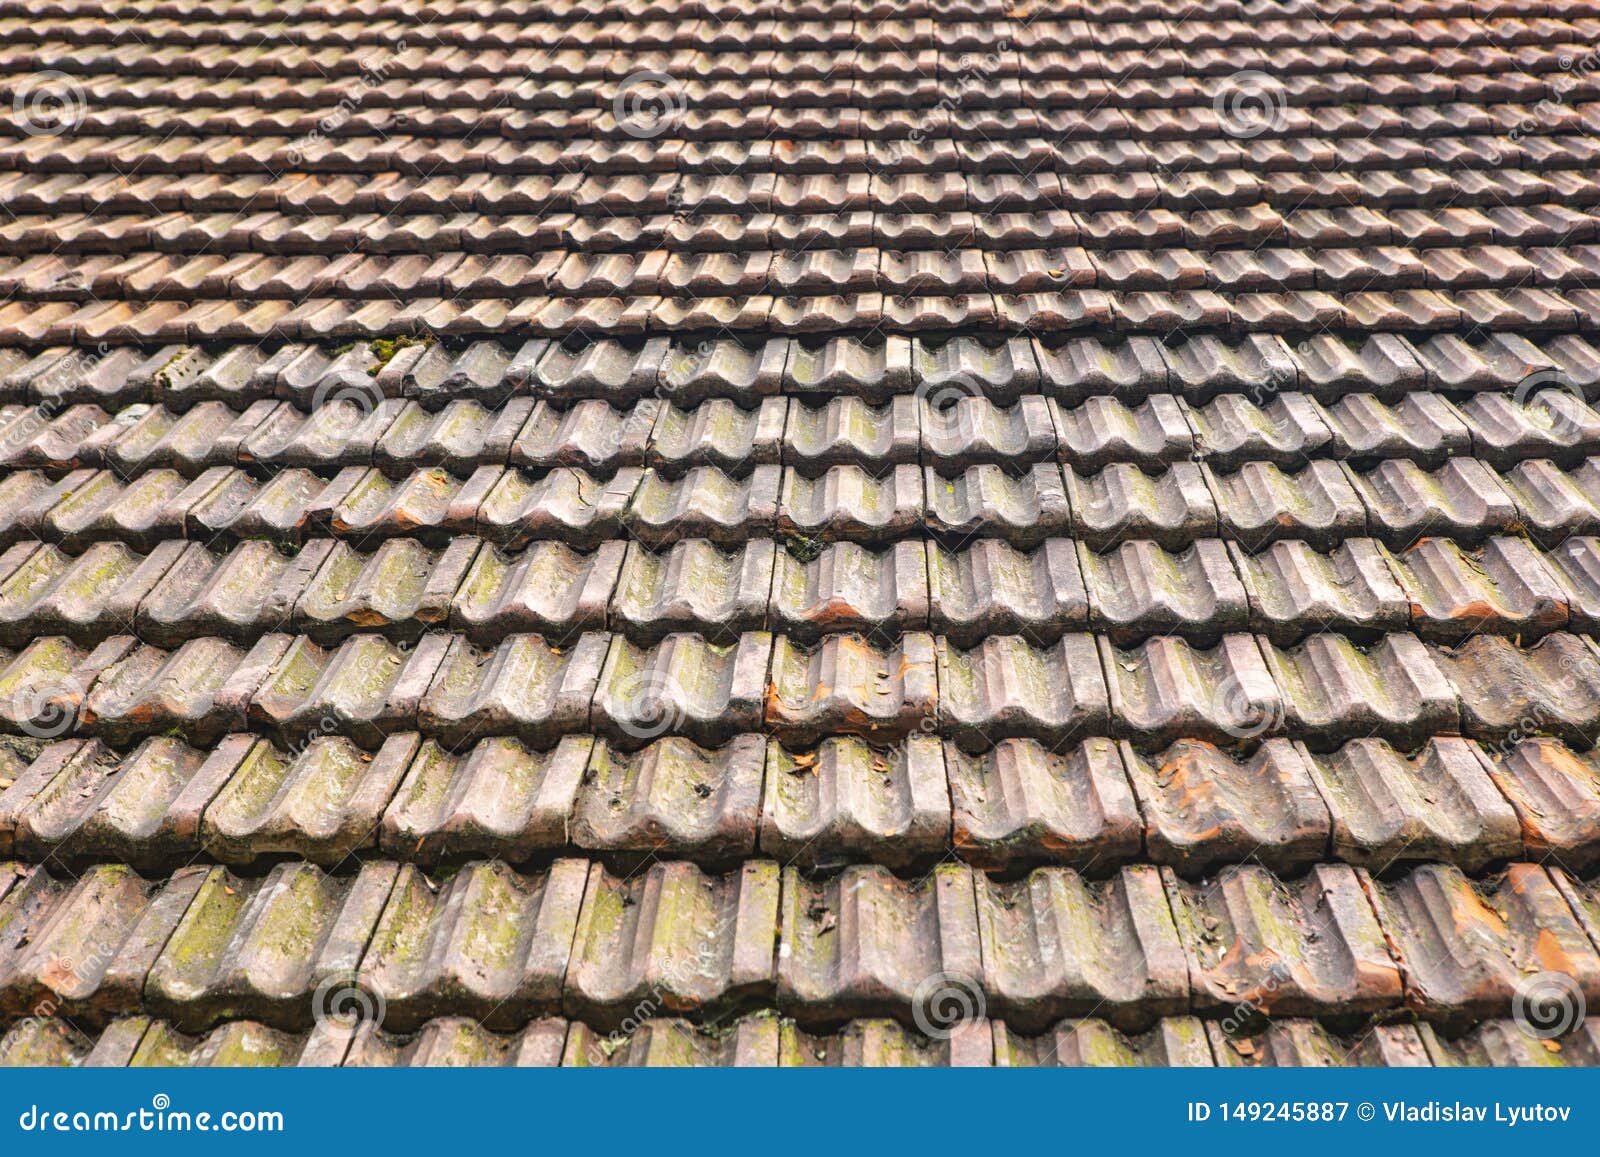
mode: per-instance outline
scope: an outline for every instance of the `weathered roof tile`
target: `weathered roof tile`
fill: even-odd
[[[1343,865],[1317,865],[1301,881],[1282,881],[1260,866],[1225,867],[1212,879],[1188,883],[1162,870],[1180,935],[1188,954],[1195,1009],[1226,1011],[1244,1005],[1270,1016],[1352,1016],[1398,1007],[1403,997],[1402,973],[1392,958],[1358,870]]]
[[[1373,884],[1370,891],[1404,970],[1407,1003],[1435,1022],[1460,1024],[1501,1013],[1509,1006],[1515,989],[1528,975],[1553,970],[1568,974],[1587,998],[1600,984],[1600,956],[1545,870],[1536,864],[1512,864],[1504,875],[1474,882],[1453,867],[1423,864],[1395,882]]]
[[[774,743],[767,750],[767,773],[761,835],[762,850],[789,863],[821,866],[862,856],[900,868],[933,858],[946,846],[949,826],[949,797],[938,739],[917,735],[890,749],[869,747],[863,740],[848,737],[830,738],[813,751],[792,752]]]
[[[953,844],[963,859],[983,869],[1001,869],[1032,862],[1066,862],[1090,871],[1129,861],[1142,852],[1142,821],[1115,742],[1093,737],[1063,751],[1052,750],[1031,739],[1004,739],[986,753],[969,754],[947,741],[944,753],[954,811]]]
[[[635,876],[620,879],[598,865],[592,868],[573,942],[565,998],[568,1014],[611,1028],[632,1016],[643,1000],[652,999],[662,1011],[705,1016],[725,1007],[771,998],[777,967],[774,956],[779,917],[780,869],[774,862],[753,860],[725,876],[706,876],[686,862],[657,863]]]
[[[349,975],[358,964],[392,888],[397,870],[393,864],[372,863],[355,875],[331,876],[306,863],[289,863],[273,868],[266,876],[246,879],[217,867],[204,872],[187,910],[150,969],[144,988],[144,1006],[186,1029],[206,1029],[225,1017],[241,1015],[292,1029],[308,1029],[325,994],[324,981]]]
[[[923,880],[904,882],[880,866],[854,866],[831,878],[807,879],[795,867],[784,870],[778,965],[778,999],[800,1022],[836,1022],[866,1009],[907,1022],[930,997],[929,977],[949,976],[977,991],[983,976],[973,875],[965,866],[944,863]]]
[[[974,877],[984,964],[983,979],[988,1008],[1021,1029],[1042,1029],[1062,1016],[1092,1014],[1113,1022],[1138,1026],[1185,1009],[1188,971],[1157,870],[1149,865],[1124,868],[1109,880],[1091,883],[1068,868],[1040,868],[1021,880],[1000,884],[981,874]]]
[[[391,893],[362,956],[353,985],[385,1000],[385,1024],[403,1031],[438,1015],[469,1015],[489,1025],[525,1023],[530,1015],[558,1009],[590,866],[579,860],[557,860],[546,870],[520,875],[500,863],[475,863],[436,883],[409,865],[399,868]]]

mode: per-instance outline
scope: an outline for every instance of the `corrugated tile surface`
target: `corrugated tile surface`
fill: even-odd
[[[423,40],[405,4],[305,2],[288,40],[259,6],[0,1],[0,1018],[0,1065],[1591,1065],[1599,1062],[1600,952],[1600,211],[1595,80],[1580,64],[1600,31],[1593,4],[1197,6],[1166,0],[1010,8],[968,0],[882,4],[432,4]],[[1574,1014],[1558,1042],[1529,1036],[1517,1002],[1555,990]]]

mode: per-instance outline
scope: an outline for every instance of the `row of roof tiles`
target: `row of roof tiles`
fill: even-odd
[[[1074,106],[1080,81],[1030,81],[1032,106],[991,106],[974,84],[969,108],[861,107],[732,102],[735,86],[729,82],[723,102],[690,105],[671,121],[682,137],[722,140],[944,137],[953,136],[1032,137],[1045,135],[1207,140],[1237,135],[1210,102],[1180,107],[1103,108]],[[563,140],[586,136],[639,138],[641,120],[623,105],[621,115],[596,94],[591,107],[521,108],[511,105],[455,110],[421,102],[388,108],[359,106],[327,131],[326,105],[269,109],[245,105],[214,109],[167,105],[112,104],[84,107],[79,126],[93,134],[157,133],[174,123],[200,135],[236,134],[247,137],[368,138],[396,131],[425,136],[499,137],[508,140]],[[1597,102],[1562,103],[1564,92],[1541,81],[1524,87],[1487,75],[1478,86],[1453,77],[1427,98],[1462,105],[1465,116],[1454,123],[1425,105],[1347,104],[1317,106],[1287,119],[1318,135],[1347,136],[1514,132],[1529,122],[1563,134],[1592,132],[1600,113]],[[0,108],[0,126],[21,137],[38,124],[18,108]],[[1371,82],[1353,77],[1347,93],[1328,83],[1323,98],[1347,100],[1371,89]],[[1475,104],[1450,98],[1470,95],[1482,86],[1489,101],[1506,94],[1527,104]],[[753,94],[771,100],[786,94],[775,81],[766,83],[771,92]],[[1547,123],[1532,109],[1541,102],[1554,105]],[[1265,132],[1286,135],[1269,121]],[[1586,80],[1578,95],[1591,96]]]
[[[665,250],[597,255],[561,251],[499,256],[457,253],[395,255],[291,256],[226,252],[186,258],[151,252],[66,259],[60,255],[0,259],[0,292],[12,299],[98,301],[113,298],[186,301],[195,297],[257,300],[321,298],[366,299],[416,295],[467,300],[549,294],[571,298],[652,295],[728,297],[862,294],[885,290],[903,295],[1052,293],[1062,289],[1147,290],[1210,288],[1228,293],[1319,289],[1333,293],[1409,288],[1453,290],[1505,289],[1542,304],[1545,315],[1530,320],[1576,327],[1579,309],[1556,293],[1523,294],[1524,289],[1585,289],[1600,280],[1600,244],[1523,248],[1495,245],[1417,249],[1393,246],[1317,250],[1273,247],[1205,252],[1170,248],[1095,250],[1073,247],[988,251],[972,248],[941,250],[815,249],[796,254],[770,251],[674,253]]]
[[[1120,113],[1134,136],[1226,136],[1238,121],[1209,106],[1227,100],[1239,86],[1237,56],[1274,68],[1269,52],[1231,54],[1183,75],[1161,74],[1161,63],[1134,51],[1103,60],[1064,51],[1031,55],[825,53],[754,60],[745,51],[711,55],[690,49],[617,55],[582,80],[553,75],[531,62],[538,75],[524,76],[501,60],[468,79],[444,69],[390,74],[389,62],[374,55],[356,61],[345,48],[327,55],[362,71],[322,77],[315,58],[272,50],[149,48],[135,41],[100,50],[46,42],[19,48],[0,47],[0,68],[22,77],[52,63],[58,76],[71,74],[92,108],[105,110],[85,122],[102,131],[144,110],[187,109],[194,130],[235,123],[252,130],[264,122],[199,111],[249,106],[290,115],[332,103],[361,104],[355,135],[374,132],[399,115],[399,127],[418,134],[464,122],[442,110],[601,112],[593,124],[604,135],[630,122],[620,111],[608,122],[603,112],[637,99],[640,73],[648,73],[655,90],[698,112],[739,108],[740,93],[756,108],[843,109],[867,129],[899,122],[883,115],[897,110],[940,128],[964,111],[988,109],[1047,117],[1053,108]],[[1549,132],[1579,132],[1600,87],[1585,71],[1560,68],[1585,46],[1574,42],[1522,53],[1536,58],[1527,72],[1509,55],[1486,61],[1460,58],[1454,71],[1306,71],[1275,74],[1274,85],[1287,106],[1280,116],[1259,118],[1264,131],[1289,139],[1301,133],[1347,135],[1351,118],[1420,135],[1512,130],[1499,106],[1561,100],[1549,117]],[[0,78],[0,96],[27,95],[25,83]],[[488,122],[518,129],[525,121],[497,114]],[[1116,68],[1127,60],[1143,75],[1126,78]],[[411,119],[412,108],[434,109],[435,115]],[[1359,60],[1340,60],[1338,66],[1360,70]],[[940,113],[922,111],[942,102]],[[290,123],[275,115],[267,124]]]
[[[703,1018],[764,1005],[819,1028],[886,1013],[908,1024],[925,1015],[929,978],[960,977],[992,1015],[1023,1031],[1042,1032],[1063,1017],[1093,1015],[1136,1029],[1192,1010],[1217,1020],[1242,1006],[1265,1015],[1308,1016],[1348,1026],[1401,1009],[1453,1030],[1508,1012],[1524,978],[1553,969],[1567,974],[1590,1001],[1600,997],[1600,891],[1563,869],[1517,862],[1500,875],[1474,882],[1453,867],[1428,863],[1386,882],[1350,866],[1326,863],[1291,881],[1251,864],[1193,882],[1152,866],[1129,866],[1100,881],[1054,866],[1005,882],[951,863],[914,882],[869,865],[814,879],[765,859],[713,876],[683,861],[657,862],[629,877],[579,859],[557,859],[548,868],[519,872],[491,860],[433,879],[414,866],[376,861],[336,876],[304,863],[282,864],[259,878],[198,866],[149,882],[122,866],[95,866],[73,881],[39,868],[1,867],[0,1009],[12,1020],[42,1009],[91,1025],[146,1011],[192,1031],[241,1015],[301,1031],[311,1027],[324,981],[344,982],[383,1004],[385,1025],[405,1032],[443,1015],[473,1016],[492,1028],[517,1029],[534,1017],[561,1011],[603,1030],[621,1028],[643,1006]]]
[[[1457,648],[1425,643],[1410,633],[1386,634],[1363,646],[1341,634],[1319,633],[1288,647],[1245,633],[1229,633],[1209,647],[1166,634],[1123,647],[1103,635],[1069,633],[1046,645],[1013,635],[988,637],[971,649],[915,630],[881,643],[855,633],[826,635],[816,643],[751,631],[724,642],[679,632],[650,645],[600,631],[555,639],[516,633],[483,648],[458,633],[428,633],[413,646],[366,633],[326,648],[303,636],[271,633],[250,646],[204,637],[167,649],[121,634],[84,649],[57,635],[38,638],[0,669],[0,721],[28,735],[101,737],[119,743],[173,730],[202,743],[249,725],[294,739],[340,733],[374,747],[389,733],[415,727],[454,746],[485,736],[516,736],[544,746],[589,727],[631,748],[668,733],[715,744],[740,731],[766,730],[792,746],[847,733],[886,743],[917,733],[945,734],[976,751],[1012,735],[1057,743],[1076,735],[1114,735],[1151,750],[1186,737],[1222,742],[1289,736],[1326,749],[1358,734],[1410,746],[1437,734],[1465,734],[1495,742],[1537,732],[1588,746],[1600,721],[1600,642],[1558,631],[1527,647],[1501,636],[1477,635]]]
[[[1311,37],[1325,40],[1335,28],[1350,35],[1379,34],[1407,42],[1413,35],[1446,36],[1433,21],[1464,22],[1456,36],[1478,37],[1482,21],[1513,38],[1547,17],[1588,18],[1600,15],[1600,8],[1585,0],[1557,4],[1539,0],[1381,0],[1357,6],[1344,0],[1218,0],[1203,5],[1192,0],[1063,0],[1047,13],[1016,10],[1009,17],[1003,0],[909,0],[905,3],[845,0],[594,0],[445,0],[437,5],[416,0],[356,0],[352,3],[302,0],[289,8],[298,18],[324,21],[446,19],[491,23],[503,21],[661,19],[831,21],[871,28],[874,23],[915,19],[950,23],[1002,19],[1022,26],[1035,21],[1082,21],[1103,27],[1108,36],[1120,36],[1117,26],[1126,23],[1198,43],[1222,33],[1243,35],[1257,19],[1314,21],[1320,28]],[[277,24],[286,10],[271,5],[230,0],[122,0],[93,12],[119,18],[247,20],[255,27]],[[71,18],[85,14],[80,0],[50,0],[41,9],[14,3],[5,9],[26,17],[48,14]]]
[[[291,167],[306,179],[317,173],[360,175],[365,180],[422,178],[421,188],[445,169],[470,189],[480,188],[485,171],[506,179],[523,173],[580,174],[731,174],[940,173],[957,168],[968,173],[1055,171],[1076,175],[1150,171],[1163,178],[1176,171],[1244,170],[1229,177],[1249,187],[1250,174],[1335,168],[1493,170],[1506,192],[1521,200],[1529,171],[1574,171],[1592,164],[1600,145],[1582,133],[1392,137],[1379,126],[1366,135],[1331,138],[1315,136],[1167,140],[1081,134],[1068,138],[1045,134],[950,138],[942,133],[911,139],[815,139],[798,148],[782,148],[776,140],[701,140],[668,135],[647,139],[600,139],[581,133],[562,139],[430,138],[397,131],[378,137],[325,137],[312,140],[267,136],[215,138],[173,132],[155,140],[74,132],[70,137],[0,137],[0,164],[5,171],[97,177],[108,190],[149,187],[128,172],[201,178],[160,197],[235,197],[275,183]],[[1488,188],[1481,180],[1458,192],[1478,197]],[[1562,177],[1560,189],[1570,188],[1572,177]]]
[[[1452,229],[1470,241],[1583,241],[1600,188],[1594,178],[1569,168],[1486,171],[1372,168],[1357,176],[1341,171],[1271,171],[1261,178],[1232,168],[1193,173],[1103,172],[1061,177],[1053,172],[784,174],[715,175],[667,173],[472,174],[457,183],[427,178],[419,184],[394,173],[304,174],[281,193],[250,175],[200,188],[192,199],[175,179],[151,205],[82,170],[58,173],[23,203],[0,235],[17,253],[177,250],[201,237],[231,253],[329,253],[359,228],[362,252],[488,251],[514,238],[525,250],[650,248],[703,249],[847,249],[881,243],[892,249],[1052,247],[1083,239],[1096,249],[1179,246],[1193,235],[1201,246],[1259,245],[1290,239],[1339,250],[1398,242],[1448,246]],[[70,195],[79,184],[88,184],[107,201]],[[195,212],[158,210],[188,200]],[[40,232],[47,225],[60,234],[49,245]]]
[[[234,92],[280,95],[288,82],[322,93],[368,71],[361,90],[386,96],[432,78],[447,78],[490,99],[535,96],[529,80],[543,86],[622,80],[645,69],[687,81],[930,80],[958,86],[979,71],[995,77],[1113,79],[1112,105],[1126,105],[1130,94],[1154,89],[1193,94],[1201,80],[1267,67],[1283,78],[1360,75],[1371,82],[1361,91],[1379,96],[1438,91],[1431,82],[1440,77],[1505,74],[1507,86],[1537,84],[1539,76],[1556,76],[1567,91],[1582,91],[1586,76],[1571,70],[1571,53],[1600,35],[1600,22],[1591,20],[1518,44],[1501,41],[1446,47],[1272,43],[1274,27],[1253,42],[1180,47],[1165,38],[1136,47],[1105,42],[1078,43],[1073,29],[1057,27],[1058,38],[1030,49],[1009,39],[987,50],[956,44],[950,38],[902,24],[903,42],[835,37],[831,29],[773,22],[743,29],[749,43],[726,44],[741,31],[685,21],[629,24],[626,47],[595,45],[585,36],[608,37],[603,29],[506,24],[523,43],[508,48],[449,44],[450,24],[431,22],[428,48],[407,48],[381,41],[365,54],[349,51],[356,41],[344,40],[338,49],[314,47],[327,30],[297,23],[293,40],[273,42],[271,27],[250,33],[251,48],[221,40],[218,28],[194,21],[156,29],[144,22],[138,41],[111,39],[111,26],[88,21],[69,25],[46,21],[0,21],[0,59],[9,71],[25,71],[47,56],[65,71],[95,77],[120,67],[124,89],[105,88],[113,96],[161,91],[146,77],[201,75],[224,81],[213,93],[198,93],[203,104],[225,103]],[[1300,102],[1309,94],[1290,78],[1288,91]],[[236,62],[232,73],[220,66],[226,53]],[[1015,34],[1018,39],[1040,31],[1037,25]]]
[[[1048,10],[1002,13],[999,4],[789,4],[653,4],[637,7],[582,5],[495,6],[475,12],[445,6],[429,11],[430,50],[403,47],[422,12],[394,4],[359,21],[348,7],[321,6],[296,11],[294,22],[252,18],[235,5],[113,4],[103,10],[105,16],[140,20],[141,37],[153,43],[194,46],[250,40],[263,45],[315,48],[365,44],[389,46],[405,65],[424,66],[440,55],[454,63],[453,47],[469,47],[481,54],[532,48],[555,54],[563,37],[590,47],[603,59],[606,50],[651,50],[690,45],[725,50],[858,48],[883,52],[936,46],[957,52],[1009,48],[1032,51],[1064,46],[1106,52],[1152,49],[1183,50],[1188,60],[1217,48],[1329,51],[1382,47],[1407,60],[1409,47],[1437,56],[1470,48],[1488,52],[1518,46],[1591,41],[1600,33],[1594,5],[1499,4],[1498,9],[1460,4],[1385,6],[1263,4],[1187,6],[1173,4],[1052,6]],[[77,44],[114,42],[116,21],[89,17],[81,4],[10,4],[0,7],[0,42],[30,42],[44,37]]]
[[[34,469],[0,477],[0,546],[40,540],[78,551],[108,540],[151,551],[164,540],[301,542],[320,535],[362,542],[404,536],[442,545],[456,535],[478,535],[511,549],[554,539],[587,549],[629,537],[656,548],[697,537],[730,546],[769,536],[887,545],[928,535],[956,545],[974,538],[998,538],[1023,548],[1069,534],[1098,551],[1143,538],[1180,550],[1199,539],[1222,537],[1256,553],[1274,542],[1302,540],[1322,549],[1367,536],[1404,549],[1424,536],[1445,534],[1471,544],[1496,535],[1525,535],[1549,545],[1600,531],[1595,457],[1568,471],[1545,459],[1524,462],[1501,475],[1475,459],[1455,458],[1431,471],[1413,461],[1390,459],[1360,470],[1343,461],[1317,460],[1293,470],[1257,460],[1228,471],[1180,461],[1150,474],[1127,462],[1084,474],[1048,461],[1014,475],[998,464],[976,465],[949,476],[911,464],[888,467],[880,476],[855,465],[830,466],[815,476],[792,467],[757,465],[741,479],[712,466],[694,466],[680,474],[623,466],[607,479],[567,466],[540,473],[481,466],[464,480],[440,468],[417,470],[399,480],[369,467],[348,467],[328,480],[303,468],[283,469],[262,480],[237,467],[212,467],[191,480],[171,469],[152,469],[126,481],[113,470],[80,469],[55,478]]]
[[[0,348],[0,401],[44,405],[38,429],[55,419],[58,407],[80,402],[100,405],[157,404],[177,412],[211,399],[243,408],[261,399],[279,398],[310,410],[343,399],[375,405],[383,398],[414,398],[425,411],[440,411],[458,399],[494,406],[524,395],[563,403],[596,398],[619,406],[652,396],[684,404],[721,397],[754,408],[764,397],[786,393],[820,404],[835,396],[885,404],[901,394],[923,395],[945,407],[968,395],[1007,405],[1036,392],[1073,407],[1105,394],[1132,402],[1171,392],[1199,404],[1223,394],[1247,395],[1258,410],[1280,395],[1301,391],[1334,405],[1356,393],[1397,401],[1419,391],[1495,392],[1528,400],[1545,386],[1568,386],[1576,395],[1600,384],[1600,352],[1584,336],[1545,336],[1538,345],[1516,334],[1477,332],[1406,337],[1397,334],[1313,335],[1297,341],[1273,335],[1174,334],[1166,343],[1152,337],[994,338],[858,337],[768,338],[747,344],[725,337],[561,342],[538,338],[519,342],[357,341],[336,348],[307,343],[218,346]],[[1342,427],[1352,446],[1362,444],[1354,425],[1323,417],[1329,428]],[[1391,302],[1441,298],[1432,292],[1402,291]],[[1225,441],[1238,436],[1215,426],[1210,438]]]
[[[1229,170],[1198,172],[1148,198],[1135,197],[1143,181],[1099,158],[1102,173],[1077,173],[1062,187],[1043,142],[1021,141],[1012,150],[990,146],[974,159],[980,171],[942,176],[862,172],[860,158],[845,158],[826,173],[772,173],[765,157],[717,157],[715,166],[741,164],[747,176],[703,178],[676,171],[623,170],[630,157],[573,160],[567,171],[494,174],[317,173],[271,174],[107,173],[33,170],[0,172],[0,190],[14,214],[73,214],[61,239],[62,254],[116,239],[168,251],[196,228],[220,221],[169,214],[251,213],[233,232],[210,232],[226,244],[256,238],[264,254],[296,254],[317,239],[333,247],[350,228],[344,219],[304,219],[300,214],[376,213],[362,251],[413,256],[424,241],[447,254],[452,242],[468,254],[513,229],[531,250],[622,251],[838,250],[872,245],[887,250],[1039,250],[1081,242],[1093,251],[1182,246],[1210,250],[1289,243],[1318,247],[1543,245],[1593,240],[1596,216],[1569,206],[1527,202],[1536,186],[1517,187],[1518,205],[1450,205],[1278,208],[1250,197],[1252,179]],[[1572,158],[1550,154],[1549,165],[1529,167],[1564,183]],[[128,235],[132,219],[109,215],[153,212],[147,234]],[[1367,142],[1384,163],[1405,163],[1405,151]],[[9,232],[13,241],[32,249],[31,226]],[[468,212],[491,215],[490,221],[429,215]],[[1107,200],[1139,203],[1128,208],[1095,208]],[[1055,207],[1068,198],[1079,205],[1074,212]],[[101,225],[76,216],[94,212]]]
[[[1600,760],[1547,738],[1492,745],[1441,736],[1408,754],[1376,739],[1355,739],[1328,753],[1274,738],[1247,755],[1185,738],[1153,754],[1104,738],[1049,750],[1035,740],[1007,739],[980,755],[920,733],[886,749],[849,736],[824,737],[814,749],[788,750],[765,736],[744,734],[713,750],[670,736],[631,752],[590,736],[568,735],[542,753],[509,739],[480,740],[457,754],[410,732],[393,735],[371,754],[343,738],[323,736],[286,748],[250,734],[232,734],[207,751],[161,736],[121,753],[98,740],[10,741],[0,755],[0,854],[63,866],[114,860],[152,871],[214,861],[259,869],[286,855],[333,867],[376,854],[430,867],[488,855],[523,864],[577,851],[626,867],[662,855],[722,868],[760,853],[809,870],[866,862],[907,873],[951,858],[1007,874],[1039,864],[1067,865],[1100,877],[1136,861],[1168,866],[1185,878],[1243,861],[1297,874],[1329,859],[1387,874],[1412,863],[1440,860],[1472,873],[1527,854],[1582,872],[1600,867]]]
[[[596,398],[564,403],[515,397],[495,407],[465,397],[434,413],[416,400],[378,398],[378,388],[330,390],[307,411],[288,401],[261,399],[240,412],[217,400],[177,410],[137,402],[113,414],[87,403],[55,408],[0,404],[0,466],[60,474],[86,467],[107,469],[128,480],[148,470],[169,469],[192,478],[213,467],[245,466],[269,472],[296,467],[325,472],[368,465],[399,481],[421,468],[441,467],[463,478],[482,466],[504,465],[540,472],[573,465],[603,477],[626,467],[649,467],[668,477],[701,465],[742,476],[759,466],[791,465],[813,475],[830,465],[856,465],[878,474],[902,464],[924,464],[947,474],[984,463],[1007,465],[1016,473],[1039,461],[1058,461],[1082,474],[1121,462],[1152,470],[1193,458],[1225,471],[1268,460],[1293,469],[1313,459],[1408,459],[1430,469],[1465,455],[1506,471],[1530,459],[1549,459],[1571,469],[1600,448],[1600,414],[1572,387],[1533,384],[1522,397],[1483,391],[1456,402],[1422,389],[1391,405],[1370,394],[1349,394],[1328,405],[1294,391],[1259,400],[1243,394],[1222,394],[1202,403],[1163,393],[1136,400],[1096,394],[1075,404],[1031,394],[1001,406],[970,381],[899,395],[879,406],[850,396],[828,400],[765,396],[749,410],[726,398],[681,407],[655,397],[617,406]]]
[[[202,1035],[187,1036],[166,1022],[142,1017],[119,1019],[93,1038],[59,1018],[36,1018],[22,1022],[0,1037],[0,1066],[101,1066],[268,1067],[343,1065],[353,1067],[567,1066],[572,1067],[842,1067],[1226,1066],[1230,1067],[1437,1066],[1559,1067],[1600,1065],[1600,1019],[1585,1020],[1560,1042],[1534,1039],[1509,1020],[1488,1020],[1461,1038],[1442,1037],[1429,1025],[1390,1025],[1336,1034],[1315,1021],[1284,1018],[1257,1030],[1226,1034],[1218,1024],[1187,1017],[1166,1018],[1144,1033],[1124,1033],[1100,1019],[1067,1020],[1038,1036],[1025,1036],[1001,1022],[977,1018],[948,1036],[926,1037],[889,1020],[857,1020],[832,1033],[812,1033],[773,1013],[754,1013],[711,1028],[669,1018],[649,1018],[627,1034],[601,1034],[581,1023],[543,1017],[516,1034],[497,1034],[464,1017],[437,1018],[410,1035],[324,1024],[307,1033],[291,1034],[251,1021],[230,1021]]]
[[[142,554],[115,543],[96,543],[75,556],[41,543],[20,543],[0,557],[0,642],[18,648],[45,634],[63,634],[89,646],[123,632],[169,648],[212,635],[248,644],[271,632],[294,631],[327,646],[364,632],[413,643],[428,628],[442,625],[488,645],[513,632],[541,632],[558,639],[605,628],[642,643],[687,630],[722,639],[746,631],[778,631],[800,640],[856,630],[882,638],[929,629],[959,645],[974,645],[989,635],[1023,633],[1037,643],[1089,628],[1125,645],[1166,633],[1207,645],[1228,631],[1251,630],[1286,646],[1317,632],[1335,631],[1361,638],[1407,630],[1448,646],[1485,633],[1533,641],[1555,630],[1600,630],[1600,539],[1576,536],[1545,552],[1519,538],[1493,537],[1476,550],[1444,538],[1428,538],[1399,554],[1361,537],[1322,552],[1299,541],[1279,542],[1256,556],[1212,538],[1175,551],[1139,540],[1098,555],[1082,543],[1054,537],[1027,551],[987,538],[954,549],[915,539],[877,550],[848,542],[812,546],[757,539],[728,550],[695,538],[652,553],[637,542],[609,541],[588,552],[545,541],[511,553],[464,535],[439,550],[399,537],[366,551],[337,540],[312,539],[293,552],[256,540],[227,549],[169,540]]]
[[[1166,336],[1188,333],[1286,334],[1313,337],[1331,330],[1406,331],[1419,335],[1483,323],[1513,329],[1539,329],[1545,317],[1555,325],[1593,326],[1600,313],[1598,290],[1568,290],[1557,300],[1512,289],[1512,299],[1496,292],[1405,289],[1332,295],[1320,290],[1223,295],[1211,290],[1155,292],[1084,289],[1017,295],[966,294],[910,297],[878,294],[796,297],[557,297],[395,300],[391,299],[227,300],[74,303],[14,301],[0,308],[0,347],[72,345],[95,347],[137,343],[318,342],[429,334],[451,337],[523,335],[641,338],[648,333],[741,334],[756,340],[778,335],[1009,333],[1065,334],[1090,330]]]

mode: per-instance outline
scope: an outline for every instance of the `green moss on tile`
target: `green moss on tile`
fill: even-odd
[[[410,347],[427,345],[431,339],[404,335],[392,338],[375,338],[367,345],[375,360],[368,368],[369,375],[375,376],[401,351]]]
[[[826,548],[826,544],[821,540],[793,532],[786,532],[783,536],[783,544],[788,554],[802,564],[810,563],[820,557]]]

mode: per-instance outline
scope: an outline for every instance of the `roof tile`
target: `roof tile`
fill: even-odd
[[[1425,864],[1392,883],[1371,885],[1371,892],[1404,969],[1408,1005],[1426,1012],[1431,1021],[1463,1023],[1467,1018],[1495,1016],[1507,1007],[1518,984],[1529,974],[1553,969],[1571,976],[1586,997],[1600,985],[1600,956],[1545,870],[1534,864],[1512,864],[1503,876],[1474,882],[1453,867]]]
[[[1129,776],[1147,820],[1146,848],[1152,862],[1169,865],[1184,875],[1197,874],[1216,865],[1248,859],[1280,871],[1291,871],[1321,860],[1328,846],[1329,813],[1309,772],[1308,764],[1286,739],[1268,739],[1249,758],[1232,755],[1210,744],[1184,739],[1147,759],[1124,743],[1123,752]]]
[[[355,982],[364,991],[383,996],[386,1024],[403,1032],[443,1013],[471,1016],[492,1027],[525,1023],[530,1016],[558,1008],[590,867],[581,861],[557,860],[546,870],[521,875],[498,863],[473,863],[446,879],[431,881],[414,867],[400,867],[391,893],[362,956]]]
[[[760,840],[762,853],[807,869],[864,858],[901,870],[937,859],[949,845],[950,793],[945,780],[945,758],[938,739],[917,733],[895,748],[884,749],[852,736],[828,736],[812,751],[791,752],[777,743],[768,746]]]
[[[1358,869],[1326,864],[1314,867],[1302,880],[1287,883],[1257,865],[1223,868],[1214,879],[1190,883],[1162,870],[1181,939],[1188,954],[1195,1009],[1216,1011],[1244,1006],[1274,1017],[1370,1013],[1398,1007],[1403,997],[1402,972],[1392,958],[1365,889],[1370,886]]]
[[[927,978],[944,975],[970,987],[981,983],[982,969],[973,876],[966,866],[943,864],[921,881],[903,882],[878,865],[849,867],[833,878],[806,879],[796,868],[784,869],[778,967],[778,998],[801,1023],[839,1021],[865,1008],[906,1021],[929,997]]]
[[[974,877],[984,965],[983,980],[989,1008],[1020,1029],[1042,1029],[1061,1016],[1092,1014],[1135,1027],[1184,1010],[1188,971],[1157,870],[1149,865],[1124,868],[1109,880],[1091,883],[1069,868],[1039,868],[1020,881],[1000,884],[981,874]]]
[[[777,968],[774,957],[780,902],[780,876],[777,864],[753,859],[728,875],[707,877],[692,865],[679,862],[655,864],[632,878],[618,878],[598,865],[592,868],[573,942],[565,999],[568,1013],[605,1027],[617,1026],[647,999],[653,999],[662,1010],[707,1015],[724,1006],[771,998]]]

